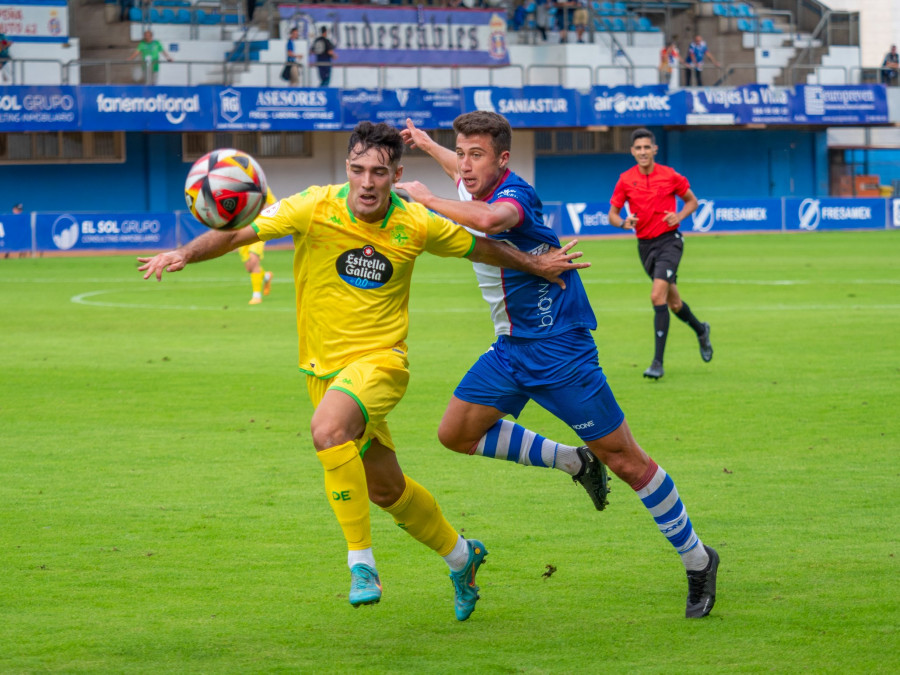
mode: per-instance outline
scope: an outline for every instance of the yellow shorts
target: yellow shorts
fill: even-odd
[[[307,375],[307,388],[314,407],[318,406],[328,389],[334,389],[350,395],[358,404],[366,421],[365,432],[356,442],[362,455],[374,438],[389,449],[396,450],[386,420],[387,416],[402,398],[406,391],[409,379],[407,352],[406,345],[400,342],[395,348],[373,352],[348,365],[332,378],[323,379]]]
[[[249,259],[251,253],[256,254],[261,261],[264,258],[265,242],[261,241],[249,245],[240,247],[238,250],[242,261],[246,263]]]
[[[573,24],[576,26],[586,26],[588,22],[588,13],[587,9],[579,8],[574,11],[573,18]]]

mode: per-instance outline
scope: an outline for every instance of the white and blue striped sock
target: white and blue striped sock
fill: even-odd
[[[469,453],[514,462],[526,466],[533,466],[559,469],[573,476],[582,468],[582,461],[575,451],[576,447],[559,444],[506,419],[495,423]]]
[[[632,486],[643,503],[655,520],[660,530],[680,555],[687,570],[700,570],[706,568],[708,556],[699,538],[693,529],[692,524],[672,479],[665,471],[651,460],[651,464],[644,479],[636,485]]]

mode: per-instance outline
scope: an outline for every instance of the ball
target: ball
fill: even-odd
[[[236,149],[225,148],[215,150],[198,159],[190,169],[185,184],[185,199],[191,214],[200,222],[211,229],[228,230],[240,228],[254,221],[265,204],[268,190],[266,178],[259,164],[248,154]]]

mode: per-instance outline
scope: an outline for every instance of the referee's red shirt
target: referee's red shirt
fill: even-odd
[[[621,174],[616,184],[610,204],[620,209],[628,202],[628,213],[635,215],[638,219],[635,230],[638,239],[651,239],[678,228],[669,227],[664,218],[666,212],[677,212],[675,195],[682,196],[691,188],[687,179],[669,167],[656,163],[650,175],[643,174],[637,165]]]

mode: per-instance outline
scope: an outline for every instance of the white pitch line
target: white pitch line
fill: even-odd
[[[83,293],[69,299],[76,304],[98,307],[185,311],[225,311],[244,310],[249,311],[249,307],[241,305],[229,305],[227,309],[219,306],[176,305],[101,301],[92,299],[98,296],[115,292],[110,290],[100,290]],[[900,310],[900,304],[863,305],[857,304],[848,305],[834,304],[804,304],[798,305],[778,304],[772,305],[753,306],[753,311],[781,312],[785,311],[862,310],[875,311]],[[423,314],[481,313],[485,311],[485,305],[474,307],[456,307],[426,308],[410,307],[410,314]],[[648,308],[638,305],[630,305],[626,308],[618,307],[594,307],[595,313],[646,313]],[[726,307],[704,307],[704,311],[712,313],[743,312],[747,309],[743,306],[728,306]],[[274,307],[264,305],[256,308],[252,311],[295,312],[294,307]]]

